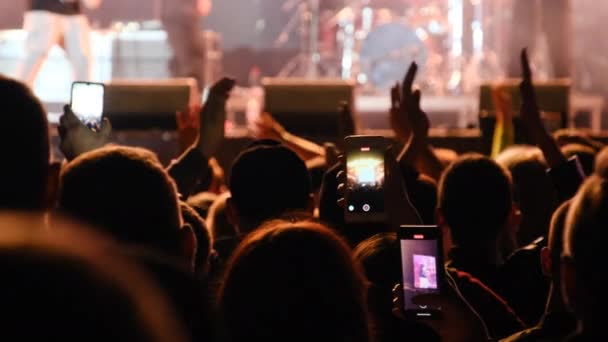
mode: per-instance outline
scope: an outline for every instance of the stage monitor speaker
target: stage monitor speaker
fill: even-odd
[[[176,130],[176,119],[175,112],[187,109],[189,105],[193,104],[198,94],[195,80],[188,78],[157,80],[116,80],[106,85],[104,101],[104,114],[110,121],[115,130],[138,129],[153,129]]]
[[[270,113],[290,132],[318,142],[329,141],[340,142],[344,136],[354,134],[355,127],[352,115],[354,106],[354,84],[350,82],[341,80],[313,80],[293,78],[265,78],[263,82],[265,93],[265,111]],[[351,116],[346,118],[341,115],[339,108],[341,102],[349,102]]]
[[[492,97],[492,86],[505,86],[512,100],[514,114],[513,121],[516,144],[529,144],[530,142],[526,134],[519,115],[521,104],[521,97],[519,89],[519,80],[510,80],[500,84],[483,84],[480,89],[480,102],[479,123],[482,134],[484,152],[489,154],[492,146],[494,130],[496,122],[496,112]],[[540,108],[543,122],[548,132],[552,133],[559,129],[566,128],[570,109],[570,81],[566,79],[547,82],[535,82],[534,86],[536,91],[538,104]]]

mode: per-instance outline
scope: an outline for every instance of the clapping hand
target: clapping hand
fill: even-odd
[[[105,146],[110,141],[112,130],[111,124],[107,118],[103,118],[99,131],[93,131],[80,121],[80,120],[72,111],[68,104],[64,108],[64,114],[60,119],[60,123],[58,127],[58,131],[61,141],[60,148],[67,160],[71,160],[86,152]]]
[[[422,110],[420,105],[421,99],[421,92],[418,90],[413,90],[413,83],[417,73],[418,67],[416,63],[412,62],[408,70],[400,87],[397,83],[391,90],[391,102],[390,119],[391,125],[398,139],[403,143],[409,142],[413,139],[424,141],[428,138],[428,134],[430,126],[430,122],[426,113]]]

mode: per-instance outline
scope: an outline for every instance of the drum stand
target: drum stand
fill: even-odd
[[[279,72],[278,77],[287,77],[292,76],[313,79],[320,76],[320,63],[319,40],[320,15],[319,10],[319,0],[301,0],[294,18],[290,22],[294,23],[295,19],[300,21],[300,27],[299,32],[301,40],[300,47],[300,53],[289,61]],[[285,31],[281,33],[279,40],[280,43],[285,40],[286,31],[289,32],[294,24],[289,24]]]

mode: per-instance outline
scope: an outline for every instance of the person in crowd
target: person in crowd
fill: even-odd
[[[222,78],[211,87],[208,98],[203,107],[195,110],[190,115],[196,116],[196,133],[188,148],[175,160],[168,166],[167,171],[175,182],[181,198],[185,201],[199,187],[210,187],[213,181],[213,168],[209,158],[217,152],[225,134],[225,108],[230,92],[235,87],[235,80],[228,78]],[[60,120],[58,132],[61,139],[60,148],[68,161],[73,159],[84,153],[110,144],[112,131],[111,125],[107,118],[103,120],[100,131],[94,132],[81,123],[68,106],[64,106],[64,113]]]
[[[526,246],[539,238],[547,235],[552,213],[556,208],[557,200],[552,181],[546,171],[548,167],[542,155],[542,151],[534,146],[520,145],[507,148],[495,158],[498,164],[509,170],[513,181],[514,202],[522,213],[517,232],[517,246]]]
[[[110,146],[88,152],[78,157],[65,166],[61,176],[61,185],[58,203],[61,212],[90,223],[121,242],[151,248],[178,259],[191,270],[193,268],[196,249],[196,239],[191,226],[182,224],[176,186],[153,153],[140,148]]]
[[[0,135],[0,148],[3,158],[7,161],[0,168],[0,210],[16,210],[41,211],[45,209],[47,202],[47,190],[49,183],[49,169],[50,147],[46,113],[40,102],[26,86],[20,82],[0,75],[0,101],[2,105],[1,126],[6,128],[5,132]]]
[[[229,185],[231,194],[227,201],[227,208],[230,221],[234,226],[239,234],[246,234],[252,231],[265,221],[271,219],[280,217],[290,212],[313,212],[314,206],[311,195],[311,179],[305,164],[295,153],[281,144],[270,141],[259,141],[243,151],[238,155],[233,164],[229,181]]]
[[[3,319],[1,338],[7,341],[27,341],[46,340],[69,341],[107,341],[154,342],[169,341],[184,342],[189,341],[180,323],[175,320],[172,307],[152,279],[127,257],[119,247],[99,235],[84,231],[81,224],[54,220],[50,227],[34,215],[26,216],[13,213],[5,213],[0,216],[0,267],[2,271],[2,281],[0,285],[1,312]]]
[[[564,299],[568,307],[574,314],[577,320],[577,332],[566,341],[600,341],[608,338],[606,330],[597,325],[604,316],[606,300],[606,292],[601,280],[606,276],[605,272],[606,256],[602,251],[604,240],[604,229],[608,223],[607,212],[608,214],[608,181],[604,175],[596,174],[588,178],[570,204],[566,220],[566,226],[564,234],[563,255],[561,266],[562,277],[561,282]]]
[[[335,341],[364,342],[371,340],[365,296],[365,281],[359,266],[352,259],[350,250],[344,241],[324,226],[310,222],[271,221],[247,236],[234,253],[227,266],[218,297],[218,306],[226,341]]]
[[[556,210],[552,218],[550,231],[548,237],[548,246],[542,249],[540,261],[544,274],[551,279],[551,285],[544,314],[539,324],[531,328],[513,335],[503,340],[503,342],[546,341],[561,341],[575,330],[575,320],[567,310],[561,295],[561,273],[560,271],[564,230],[566,218],[569,207],[569,202],[565,202]]]
[[[501,285],[498,279],[498,269],[514,250],[515,228],[518,221],[518,214],[513,204],[510,175],[507,171],[489,158],[474,154],[467,154],[451,165],[444,173],[439,185],[438,221],[444,228],[448,228],[454,246],[449,253],[448,266],[471,274],[494,289]]]
[[[212,8],[212,0],[164,0],[160,2],[161,6],[161,19],[164,29],[167,33],[168,42],[172,49],[173,55],[169,63],[168,68],[172,77],[189,77],[194,78],[197,82],[198,88],[201,94],[206,87],[205,80],[206,44],[201,33],[202,22],[204,17],[208,16],[211,12]]]
[[[399,243],[394,233],[385,233],[376,235],[358,245],[354,251],[355,259],[359,260],[363,266],[370,285],[368,290],[370,310],[374,323],[374,330],[383,340],[401,332],[403,323],[396,322],[392,316],[391,309],[393,305],[391,291],[394,285],[401,282],[401,274],[399,250]],[[474,312],[478,314],[486,330],[482,332],[490,337],[497,338],[504,337],[523,328],[523,324],[506,302],[483,284],[469,274],[451,269],[446,269],[447,273],[450,279],[450,285],[460,293],[466,303],[457,305],[460,310]],[[414,331],[418,331],[415,324],[406,321],[407,326],[405,338]],[[466,335],[466,332],[459,331],[458,335]],[[462,325],[467,328],[471,325]],[[454,321],[451,317],[446,318]]]

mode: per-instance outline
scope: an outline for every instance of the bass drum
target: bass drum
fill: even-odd
[[[358,81],[366,85],[379,91],[384,91],[401,81],[412,61],[416,61],[421,72],[423,70],[429,56],[429,52],[425,44],[417,35],[415,30],[399,22],[393,22],[378,26],[371,31],[364,40],[361,46],[360,53],[360,61],[361,73]]]

